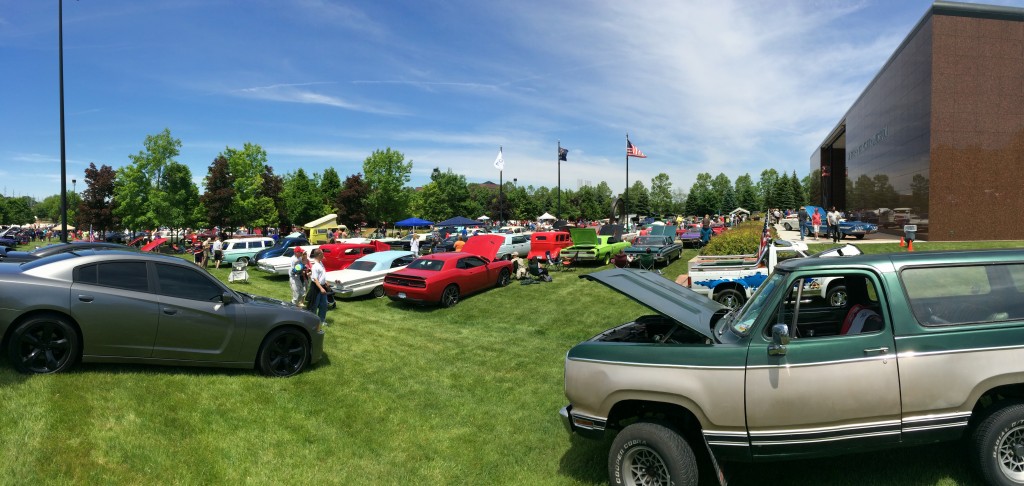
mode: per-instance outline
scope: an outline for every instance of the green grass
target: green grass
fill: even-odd
[[[565,402],[562,387],[563,358],[571,345],[645,312],[645,308],[599,285],[578,279],[580,272],[553,274],[555,282],[495,289],[467,298],[451,309],[407,307],[382,299],[343,301],[329,313],[324,362],[290,379],[266,379],[253,371],[109,365],[80,365],[67,374],[29,377],[16,373],[4,362],[0,372],[0,483],[177,483],[556,484],[605,484],[608,442],[594,442],[568,436],[556,415]],[[730,467],[730,485],[793,484],[964,485],[979,484],[959,443],[839,458]],[[288,299],[287,279],[250,272],[251,282],[229,284],[247,292]],[[683,259],[664,270],[668,278],[678,276],[695,252],[688,250]],[[212,271],[225,282],[229,268]],[[861,245],[872,251],[887,245]]]

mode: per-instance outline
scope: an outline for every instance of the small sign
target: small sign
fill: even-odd
[[[917,230],[917,225],[904,225],[903,229],[905,233],[906,232],[916,232]]]

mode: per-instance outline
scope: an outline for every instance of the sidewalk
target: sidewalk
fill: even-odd
[[[901,240],[899,236],[882,233],[874,233],[866,236],[862,239],[857,239],[853,237],[848,237],[840,240],[841,243],[853,243],[857,244],[868,243],[897,243]],[[795,230],[790,231],[785,229],[780,225],[774,225],[778,232],[779,238],[790,241],[800,241],[800,236],[799,231]],[[831,241],[825,234],[820,234],[817,243],[827,243]],[[815,243],[813,235],[806,235],[804,243]],[[925,240],[914,240],[917,242],[922,242]]]

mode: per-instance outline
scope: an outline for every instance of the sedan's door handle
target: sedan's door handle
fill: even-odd
[[[82,294],[78,295],[78,299],[79,301],[88,303],[93,302],[94,298],[93,296],[87,295],[80,295]]]
[[[886,353],[890,350],[889,349],[888,347],[881,347],[877,348],[874,348],[864,349],[864,353],[866,354],[873,353]]]
[[[164,314],[169,315],[174,315],[178,313],[177,309],[169,308],[163,308],[162,310]]]

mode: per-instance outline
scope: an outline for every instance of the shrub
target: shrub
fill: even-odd
[[[754,254],[758,252],[762,229],[764,224],[762,221],[747,221],[725,231],[721,234],[712,237],[708,245],[701,249],[700,254],[705,255],[731,255]],[[778,236],[774,226],[769,226],[769,233],[773,239]]]

